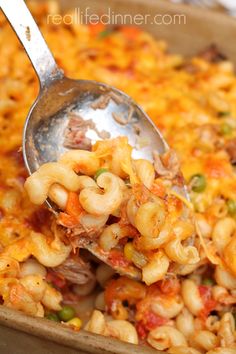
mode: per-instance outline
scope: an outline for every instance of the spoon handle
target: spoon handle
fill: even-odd
[[[59,69],[52,54],[49,49],[38,27],[26,5],[24,0],[0,0],[0,6],[12,27],[16,33],[29,57],[38,76],[40,82],[41,88],[47,87],[51,82],[52,80],[59,79],[63,77],[63,71]]]

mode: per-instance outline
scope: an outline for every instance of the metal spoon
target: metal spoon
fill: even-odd
[[[88,129],[87,136],[94,141],[100,139],[99,132],[105,131],[109,133],[111,138],[127,135],[130,144],[134,146],[133,157],[152,160],[152,154],[155,149],[161,154],[168,150],[168,146],[158,129],[140,107],[126,94],[106,84],[87,80],[75,80],[65,77],[62,70],[58,67],[37,26],[24,1],[25,0],[1,0],[0,4],[2,9],[23,45],[29,57],[38,76],[40,84],[40,91],[38,96],[30,110],[24,126],[23,141],[23,152],[25,164],[30,174],[37,170],[41,164],[51,161],[57,161],[61,154],[67,150],[63,145],[65,128],[68,124],[68,112],[75,112],[85,120],[92,120],[95,128]],[[132,266],[125,268],[121,266],[113,266],[105,253],[101,252],[95,243],[85,247],[100,259],[113,267],[121,274],[136,278],[140,278],[140,272],[136,267]],[[110,95],[111,99],[103,109],[93,109],[90,105],[105,95]],[[128,120],[128,124],[120,123],[113,117],[121,117]],[[53,209],[54,205],[48,199],[47,203],[48,207]],[[179,192],[183,195],[187,196],[184,186]],[[142,142],[143,148],[139,146],[138,142]],[[139,132],[137,135],[137,127]]]

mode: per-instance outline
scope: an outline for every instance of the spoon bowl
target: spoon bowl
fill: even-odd
[[[89,121],[89,128],[85,135],[93,142],[100,140],[104,134],[110,138],[114,138],[120,136],[127,136],[130,144],[134,147],[133,157],[152,160],[152,154],[154,150],[158,151],[160,154],[165,152],[168,147],[158,130],[149,118],[139,106],[128,96],[117,89],[105,84],[87,80],[74,80],[64,77],[55,81],[46,89],[42,89],[39,96],[32,107],[25,122],[23,137],[23,152],[25,164],[30,174],[37,170],[43,163],[57,161],[61,155],[69,149],[64,146],[65,132],[69,122],[71,113],[75,114],[83,119],[85,123]],[[105,107],[101,108],[94,108],[92,104],[104,100],[107,96],[111,97]],[[132,113],[129,118],[129,122],[124,122],[128,115],[127,111]],[[120,123],[113,117],[120,117],[121,121]]]

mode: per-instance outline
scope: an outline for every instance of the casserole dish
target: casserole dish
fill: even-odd
[[[158,353],[150,348],[144,348],[133,346],[114,340],[87,333],[82,331],[78,333],[69,330],[56,324],[49,324],[42,320],[30,317],[7,308],[1,306],[0,313],[0,321],[1,325],[0,338],[0,348],[2,354],[9,353],[25,353],[29,352],[40,353],[61,353],[65,352],[69,354],[102,353],[127,353],[132,350],[135,353]],[[150,1],[147,6],[147,2],[140,0],[136,1],[132,0],[129,3],[128,13],[132,14],[141,13],[174,14],[178,13],[186,16],[186,22],[178,25],[161,25],[156,26],[148,23],[144,25],[145,29],[156,36],[167,41],[171,51],[185,55],[190,56],[194,54],[212,42],[216,43],[222,51],[229,57],[232,62],[236,63],[236,49],[230,43],[229,38],[233,38],[236,34],[236,24],[234,20],[219,14],[193,9],[189,7],[172,5],[164,1]],[[85,11],[85,6],[89,6],[93,12],[103,13],[109,7],[114,11],[121,13],[127,13],[127,3],[124,1],[89,1],[86,5],[81,1],[71,1],[69,5],[71,7],[78,6]],[[66,11],[68,4],[61,2],[61,5]]]

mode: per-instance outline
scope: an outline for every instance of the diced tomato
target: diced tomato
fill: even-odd
[[[74,217],[76,216],[69,215],[65,213],[61,212],[59,215],[58,219],[58,223],[63,226],[66,227],[71,228],[76,227],[79,223],[78,218]]]
[[[66,206],[66,213],[72,216],[77,217],[83,212],[83,209],[79,201],[79,197],[77,193],[73,192],[69,192],[68,197],[68,198]]]
[[[220,178],[230,176],[231,172],[231,167],[228,161],[225,159],[220,158],[216,156],[211,156],[206,160],[205,167],[205,171],[208,176],[212,178]]]
[[[168,204],[167,203],[168,212],[171,213],[177,212],[181,212],[183,208],[183,203],[181,199],[173,195],[169,195],[167,200]]]
[[[216,308],[217,302],[212,298],[212,294],[211,287],[209,286],[200,285],[199,287],[198,285],[199,292],[204,304],[204,308],[203,309],[200,313],[199,316],[204,319],[208,316],[210,312]]]
[[[128,241],[128,237],[123,237],[125,238],[121,238],[119,241],[119,245],[124,246],[126,245]]]
[[[127,215],[127,203],[123,203],[121,206],[120,211],[120,219],[119,223],[121,226],[129,224],[130,222]]]
[[[50,282],[51,283],[55,286],[60,289],[64,287],[66,285],[66,281],[64,277],[55,273],[56,272],[48,272],[46,277],[46,281]]]
[[[128,234],[129,237],[134,237],[139,235],[139,233],[137,229],[131,225],[130,224],[126,226],[125,225],[125,230]]]
[[[109,260],[112,266],[117,267],[119,267],[118,266],[123,268],[124,267],[128,267],[130,265],[130,261],[125,258],[123,252],[122,252],[118,250],[111,250],[108,257],[109,257]]]
[[[137,322],[136,327],[138,334],[141,339],[145,339],[149,331],[150,331],[158,327],[166,324],[168,320],[167,319],[157,315],[150,311],[150,312],[145,313],[142,320]]]
[[[199,288],[198,289],[201,296],[204,301],[208,299],[210,296],[211,298],[211,290],[209,286],[201,285],[197,287]]]
[[[145,285],[142,284],[136,281],[123,276],[119,277],[121,278],[111,280],[106,287],[105,292],[105,302],[109,309],[111,307],[114,300],[118,300],[122,301],[127,300],[130,304],[134,304],[139,300],[143,299],[145,296],[146,292]]]
[[[151,193],[152,193],[157,196],[161,198],[164,198],[166,193],[166,191],[165,187],[161,181],[155,181],[151,188]]]
[[[148,285],[147,291],[147,295],[150,297],[154,297],[160,294],[160,290],[159,285],[156,281],[156,283],[154,283],[149,286]]]
[[[154,329],[159,326],[166,324],[167,320],[167,319],[157,315],[152,312],[148,312],[145,316],[144,322],[147,329],[150,330]]]
[[[147,313],[152,312],[152,305],[158,298],[161,294],[160,288],[158,283],[155,283],[150,286],[146,288],[146,297],[140,300],[136,303],[136,315],[135,317],[137,321],[141,321],[145,318]]]
[[[145,327],[143,323],[141,322],[143,321],[140,321],[136,323],[136,328],[139,338],[143,340],[144,339],[147,337],[148,332]]]
[[[105,26],[103,23],[100,22],[96,24],[89,24],[89,28],[90,32],[93,36],[96,36],[105,30],[106,27]]]
[[[172,278],[168,279],[163,279],[160,283],[160,289],[163,294],[171,295],[175,295],[179,293],[180,291],[180,283],[178,279],[176,278]]]
[[[200,311],[199,316],[200,317],[204,319],[204,320],[209,316],[210,312],[214,310],[216,308],[217,302],[213,299],[209,300],[206,304],[205,302],[204,309]]]
[[[123,26],[120,28],[120,32],[128,39],[131,40],[135,40],[141,32],[141,31],[138,27],[132,26]]]
[[[133,193],[136,199],[139,204],[143,204],[147,202],[150,196],[150,191],[146,188],[144,184],[140,183],[135,183],[137,184],[133,185]]]
[[[79,172],[83,173],[84,169],[85,171],[87,167],[86,164],[82,163],[77,164],[75,167],[74,165],[74,171],[77,173],[81,173]]]

